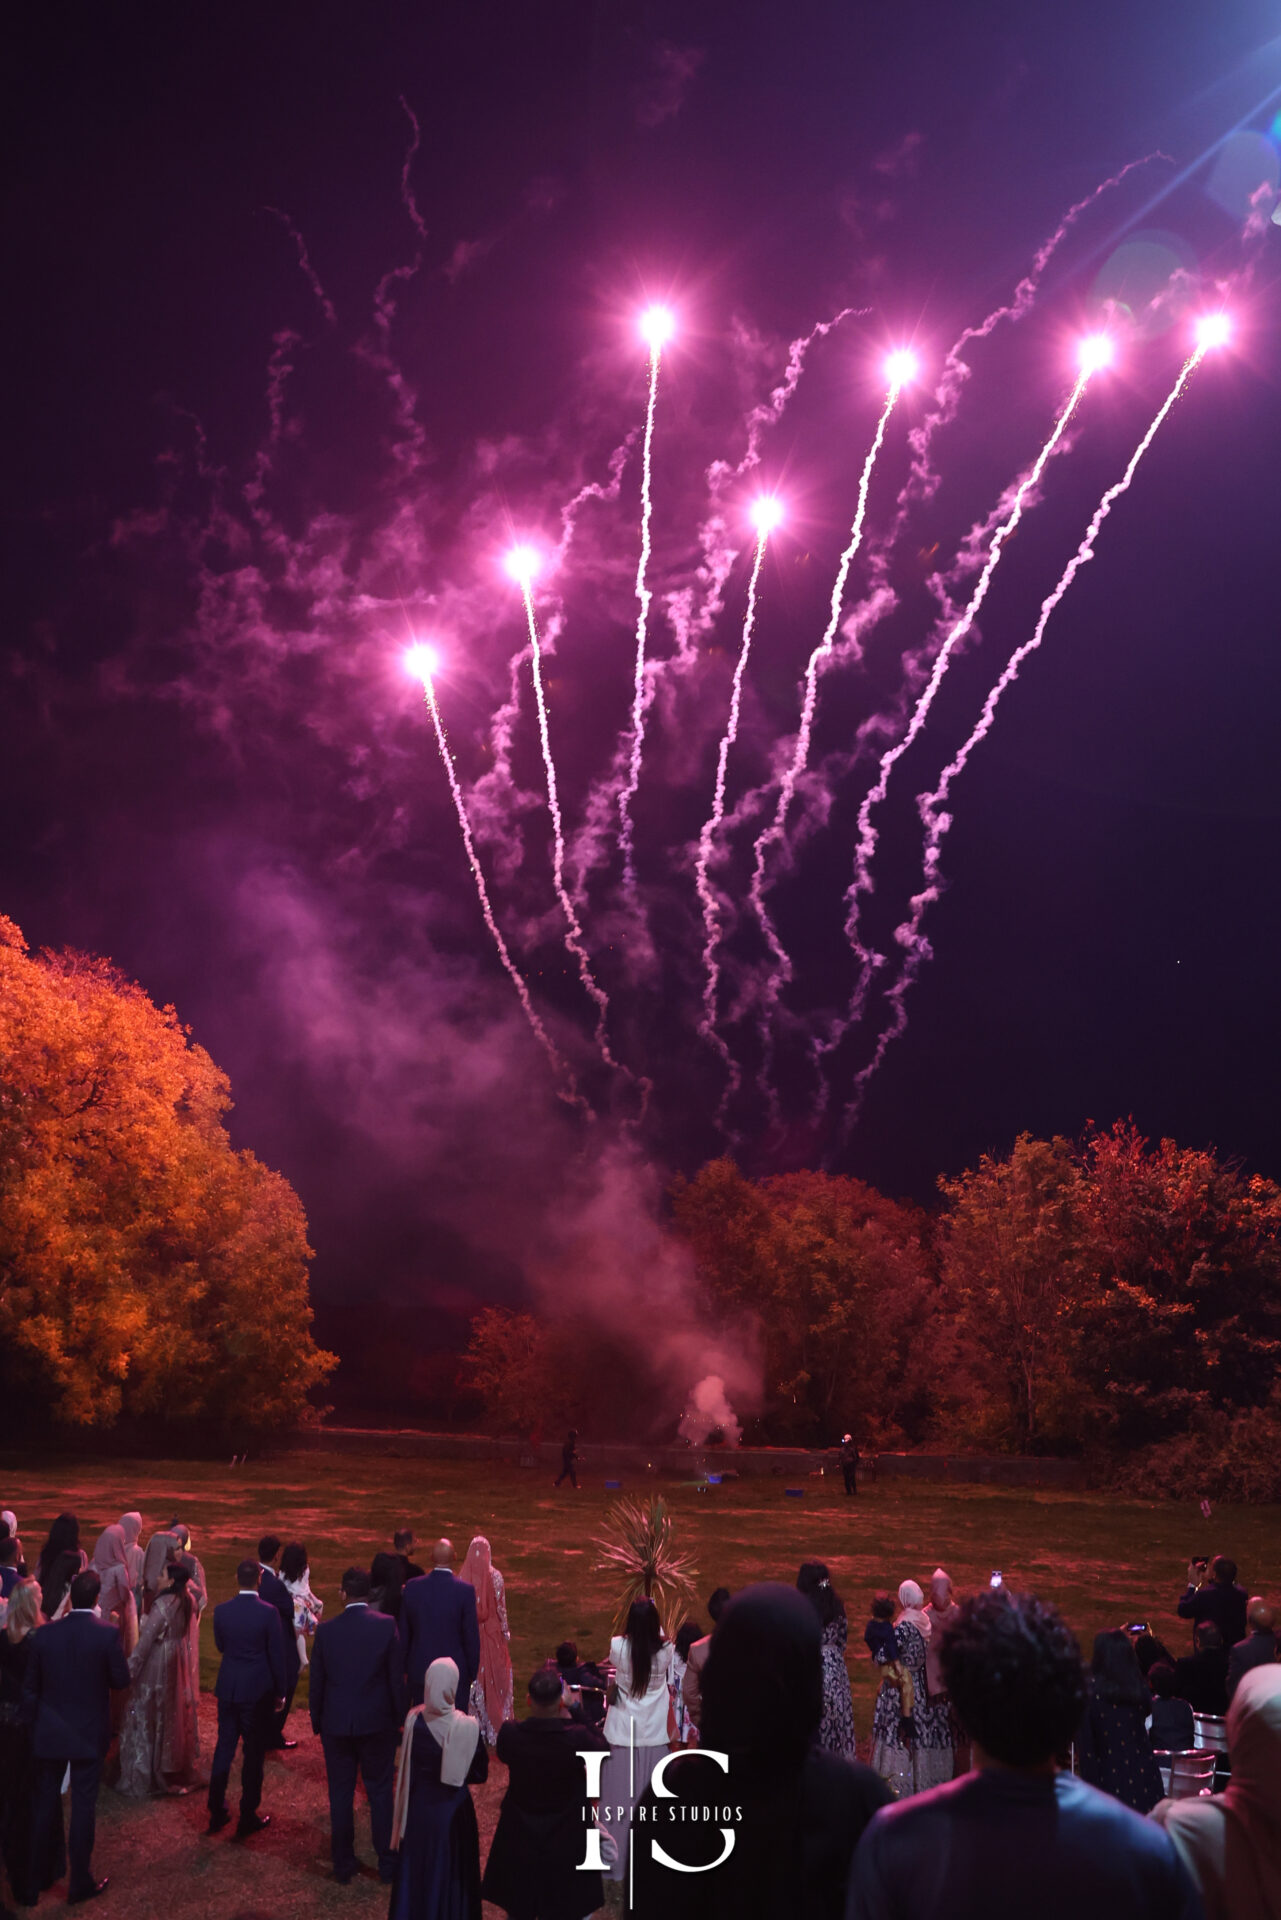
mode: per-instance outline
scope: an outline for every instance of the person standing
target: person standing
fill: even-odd
[[[1163,1788],[1145,1723],[1152,1711],[1152,1696],[1138,1666],[1130,1638],[1122,1629],[1099,1632],[1094,1641],[1087,1707],[1076,1736],[1078,1771],[1084,1780],[1109,1793],[1140,1814],[1148,1814],[1162,1797]]]
[[[923,1609],[924,1596],[917,1582],[908,1580],[898,1590],[899,1612],[893,1624],[898,1668],[910,1683],[913,1706],[911,1718],[903,1713],[902,1679],[886,1678],[877,1695],[873,1718],[871,1764],[899,1798],[917,1794],[921,1786],[915,1713],[916,1703],[924,1697],[926,1648],[932,1631],[930,1619]],[[880,1665],[891,1664],[888,1646],[874,1650],[873,1659]]]
[[[513,1678],[509,1648],[510,1632],[505,1604],[505,1588],[502,1573],[493,1566],[490,1544],[485,1536],[473,1537],[459,1576],[475,1589],[479,1638],[479,1662],[470,1702],[488,1746],[495,1746],[498,1729],[513,1716]]]
[[[942,1635],[960,1617],[961,1607],[956,1600],[950,1576],[940,1566],[930,1578],[930,1600],[925,1607],[931,1629],[926,1641],[925,1698],[917,1704],[917,1729],[923,1787],[940,1784],[969,1769],[964,1737],[952,1711],[942,1668]]]
[[[281,1550],[281,1540],[270,1534],[261,1538],[258,1544],[259,1568],[259,1592],[262,1599],[275,1608],[280,1616],[284,1637],[285,1681],[282,1706],[276,1711],[268,1741],[268,1751],[294,1750],[298,1741],[285,1738],[284,1729],[291,1707],[301,1668],[301,1662],[294,1629],[294,1596],[276,1570],[274,1563]]]
[[[460,1673],[451,1658],[433,1659],[424,1678],[422,1705],[411,1710],[405,1722],[395,1792],[393,1839],[398,1855],[388,1920],[481,1920],[479,1833],[469,1785],[483,1783],[488,1775],[488,1754],[477,1720],[456,1708]]]
[[[669,1751],[675,1728],[668,1684],[673,1649],[663,1636],[659,1614],[651,1598],[637,1598],[629,1608],[624,1633],[611,1639],[610,1658],[615,1670],[603,1732],[611,1750],[602,1772],[602,1802],[610,1811],[605,1823],[616,1841],[616,1856],[609,1868],[609,1877],[616,1882],[626,1878],[630,1829],[636,1805],[649,1786],[654,1765]]]
[[[559,1488],[565,1479],[569,1479],[574,1489],[578,1491],[577,1466],[578,1456],[577,1445],[578,1435],[575,1429],[571,1428],[562,1447],[562,1462],[561,1471],[554,1481],[554,1486]]]
[[[402,1567],[402,1586],[414,1578],[423,1577],[425,1570],[411,1558],[416,1546],[416,1538],[412,1528],[406,1527],[393,1532],[393,1550]]]
[[[714,1590],[707,1603],[707,1611],[712,1623],[712,1630],[708,1635],[695,1642],[690,1650],[681,1683],[682,1698],[688,1723],[697,1735],[701,1720],[701,1680],[712,1645],[717,1625],[731,1598],[730,1589],[719,1587]]]
[[[179,1521],[176,1517],[166,1529],[160,1530],[151,1536],[144,1551],[142,1583],[143,1591],[143,1614],[149,1609],[158,1593],[167,1582],[167,1569],[182,1546]]]
[[[218,1720],[218,1732],[208,1792],[209,1834],[219,1833],[229,1822],[226,1797],[231,1766],[238,1743],[243,1747],[240,1813],[235,1837],[244,1839],[268,1826],[270,1817],[259,1815],[265,1756],[284,1697],[286,1685],[285,1635],[279,1610],[260,1597],[260,1562],[247,1558],[237,1568],[238,1594],[214,1608],[214,1641],[222,1658],[215,1686]]]
[[[856,1742],[851,1689],[845,1654],[848,1635],[847,1615],[841,1598],[832,1585],[828,1568],[823,1562],[803,1563],[798,1572],[796,1587],[809,1600],[819,1620],[822,1638],[823,1710],[818,1737],[820,1747],[851,1761],[856,1757]]]
[[[46,1860],[58,1847],[62,1827],[61,1794],[64,1773],[71,1772],[68,1902],[79,1903],[102,1894],[108,1880],[94,1881],[92,1870],[97,1798],[103,1761],[111,1740],[111,1695],[129,1687],[129,1671],[116,1628],[99,1620],[95,1612],[100,1590],[99,1574],[90,1569],[75,1576],[70,1589],[71,1608],[66,1618],[33,1633],[24,1688],[24,1710],[33,1723],[32,1750],[35,1758],[33,1844],[37,1860]]]
[[[370,1607],[370,1574],[353,1566],[343,1576],[344,1612],[317,1627],[310,1666],[309,1699],[312,1728],[323,1744],[329,1795],[333,1872],[338,1884],[348,1884],[356,1873],[354,1802],[358,1770],[369,1802],[372,1837],[382,1880],[389,1884],[395,1876],[395,1858],[392,1845],[393,1789],[397,1735],[407,1708],[400,1648],[394,1620]]]
[[[188,1629],[196,1604],[189,1591],[190,1571],[179,1563],[170,1563],[170,1585],[160,1591],[146,1617],[129,1664],[132,1683],[128,1709],[121,1732],[119,1793],[140,1800],[153,1792],[182,1793],[191,1782],[197,1757],[197,1688],[193,1687],[187,1648]]]
[[[410,1582],[401,1595],[401,1632],[408,1692],[411,1699],[421,1699],[428,1667],[438,1658],[453,1659],[458,1671],[456,1701],[458,1713],[465,1711],[480,1662],[480,1643],[476,1589],[452,1573],[453,1544],[443,1537],[432,1548],[432,1571]]]
[[[137,1510],[121,1514],[119,1524],[125,1536],[125,1553],[130,1584],[133,1592],[137,1618],[140,1624],[143,1615],[143,1577],[145,1566],[145,1554],[139,1542],[142,1528],[142,1516]]]
[[[1274,1665],[1248,1670],[1237,1689],[1226,1718],[1230,1777],[1224,1792],[1160,1802],[1150,1817],[1168,1833],[1179,1856],[1200,1889],[1208,1920],[1273,1920],[1281,1910],[1281,1669]]]
[[[302,1543],[294,1542],[283,1548],[280,1561],[280,1577],[293,1599],[293,1632],[301,1670],[308,1665],[307,1640],[314,1635],[323,1611],[323,1603],[311,1590],[307,1550]]]
[[[1179,1617],[1198,1623],[1209,1620],[1218,1628],[1224,1648],[1230,1648],[1246,1637],[1248,1600],[1246,1590],[1237,1583],[1237,1565],[1229,1556],[1217,1555],[1207,1564],[1194,1560],[1188,1567],[1188,1586],[1176,1605]]]
[[[1247,1620],[1251,1633],[1234,1645],[1230,1651],[1226,1685],[1226,1696],[1229,1705],[1245,1673],[1260,1665],[1270,1665],[1277,1660],[1278,1648],[1273,1609],[1258,1596],[1250,1600]]]
[[[839,1453],[839,1462],[843,1476],[845,1493],[849,1498],[857,1495],[857,1476],[860,1458],[858,1446],[851,1434],[846,1432],[842,1437]]]
[[[75,1513],[63,1512],[56,1516],[38,1556],[35,1575],[43,1593],[54,1565],[65,1554],[78,1555],[80,1550],[79,1521]],[[47,1617],[52,1618],[51,1608],[45,1603],[44,1608]]]
[[[22,1704],[34,1633],[45,1624],[40,1607],[40,1589],[34,1578],[27,1578],[12,1589],[0,1642],[0,1848],[15,1901],[20,1906],[35,1907],[40,1893],[49,1889],[67,1870],[61,1823],[47,1841],[44,1857],[38,1857],[33,1842],[33,1795],[35,1770],[31,1729],[23,1717]]]
[[[96,1543],[90,1564],[99,1575],[101,1585],[98,1605],[102,1616],[117,1626],[126,1658],[133,1652],[138,1640],[138,1622],[126,1531],[119,1522],[104,1528]]]
[[[530,1678],[527,1716],[523,1721],[508,1720],[498,1730],[497,1755],[508,1771],[508,1782],[482,1881],[482,1898],[505,1910],[512,1920],[580,1920],[600,1907],[604,1898],[601,1872],[584,1870],[587,1834],[593,1818],[583,1754],[609,1751],[607,1743],[599,1733],[568,1718],[562,1710],[562,1688],[557,1670],[543,1666]]]
[[[1227,1679],[1230,1655],[1213,1620],[1207,1618],[1197,1623],[1193,1634],[1194,1654],[1179,1658],[1175,1664],[1175,1694],[1188,1701],[1196,1713],[1222,1717],[1227,1711]]]

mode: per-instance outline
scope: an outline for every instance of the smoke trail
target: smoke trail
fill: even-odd
[[[712,811],[700,832],[696,869],[696,885],[702,908],[706,938],[704,952],[705,981],[703,998],[704,1012],[698,1031],[721,1055],[728,1077],[715,1119],[723,1131],[727,1106],[741,1083],[741,1073],[716,1025],[720,971],[717,950],[720,939],[719,898],[709,879],[709,865],[724,816],[727,759],[738,730],[742,681],[748,660],[754,628],[759,581],[770,525],[760,524],[751,575],[739,654],[734,673],[728,722],[719,747]]]
[[[787,816],[798,780],[807,765],[821,665],[830,657],[840,619],[842,602],[849,570],[861,544],[871,475],[883,442],[890,415],[901,391],[900,382],[890,386],[860,477],[856,509],[849,541],[842,554],[832,592],[828,623],[817,648],[811,653],[805,675],[800,724],[790,761],[781,778],[773,819],[755,840],[750,896],[773,960],[761,988],[758,1015],[762,1044],[761,1079],[769,1100],[771,1118],[778,1123],[778,1098],[772,1076],[772,1017],[784,986],[792,978],[792,967],[765,902],[765,867],[769,850],[784,841]]]
[[[311,261],[306,243],[302,235],[285,212],[274,206],[267,206],[265,210],[279,221],[294,242],[297,253],[299,267],[311,288],[327,324],[331,326],[337,326],[337,317],[335,309],[327,294]]]
[[[392,456],[406,476],[418,469],[427,437],[416,415],[417,391],[404,374],[391,351],[391,328],[399,303],[394,295],[398,284],[407,284],[419,273],[423,255],[417,252],[412,260],[383,274],[374,291],[373,317],[378,342],[363,340],[356,344],[356,355],[382,374],[393,398],[402,436],[391,445]],[[411,165],[420,145],[420,127],[416,116],[402,94],[400,104],[410,122],[411,136],[401,165],[401,202],[421,239],[427,238],[427,229],[419,212],[410,181]]]
[[[427,240],[428,230],[419,210],[411,183],[411,168],[421,142],[420,126],[418,118],[402,94],[398,100],[411,125],[411,140],[403,158],[401,174],[401,199],[411,222],[422,239]]]
[[[895,939],[905,952],[904,969],[886,997],[893,1009],[892,1019],[879,1037],[873,1056],[854,1079],[852,1094],[841,1122],[841,1145],[845,1145],[861,1111],[866,1088],[881,1064],[888,1047],[906,1030],[905,998],[933,950],[920,932],[924,915],[941,894],[939,867],[942,842],[952,823],[952,816],[943,810],[953,781],[962,773],[973,751],[991,729],[1002,694],[1017,679],[1021,665],[1041,644],[1049,621],[1081,568],[1093,559],[1096,539],[1116,500],[1129,489],[1139,465],[1208,347],[1200,344],[1184,364],[1175,383],[1138,444],[1120,480],[1104,493],[1081,543],[1049,595],[1043,600],[1034,634],[1015,651],[987,696],[980,717],[967,739],[944,770],[934,791],[918,796],[918,806],[925,829],[923,890],[912,898],[910,918],[896,929]]]
[[[463,839],[467,860],[474,879],[483,916],[503,966],[514,986],[531,1030],[543,1049],[559,1082],[558,1093],[568,1104],[578,1107],[590,1120],[597,1117],[579,1090],[572,1071],[555,1046],[532,1002],[527,983],[514,961],[495,917],[483,872],[477,856],[464,799],[454,767],[430,671],[423,671],[422,682],[426,701],[431,714],[442,763],[445,769]]]
[[[854,879],[845,896],[848,906],[845,933],[860,965],[860,975],[845,1018],[837,1021],[828,1037],[815,1042],[812,1049],[816,1062],[833,1049],[862,1015],[871,976],[884,959],[863,944],[859,931],[860,895],[874,889],[870,870],[879,837],[871,823],[872,810],[884,800],[892,770],[921,732],[954,651],[969,631],[984,600],[1007,539],[1020,522],[1025,501],[1038,485],[1046,464],[1058,446],[1094,372],[1092,364],[1082,368],[1068,398],[1034,464],[1016,485],[1010,509],[993,535],[979,579],[964,610],[949,631],[936,657],[929,680],[917,701],[903,737],[882,755],[876,781],[860,805]]]
[[[650,347],[648,397],[642,456],[641,495],[641,540],[635,587],[639,608],[636,631],[636,654],[628,774],[618,799],[624,890],[633,906],[636,900],[636,877],[634,857],[634,824],[631,817],[631,805],[639,786],[644,740],[644,728],[648,699],[645,656],[648,620],[652,594],[646,579],[651,550],[652,476],[651,462],[661,345],[657,340]]]
[[[613,1055],[608,1043],[607,1028],[610,1000],[593,973],[580,922],[564,881],[565,843],[554,761],[551,750],[546,704],[541,671],[541,647],[529,578],[519,580],[527,620],[539,730],[553,831],[553,885],[567,923],[565,945],[577,964],[581,982],[598,1010],[594,1040],[606,1065],[640,1087],[642,1098],[642,1119],[652,1084],[637,1077]]]

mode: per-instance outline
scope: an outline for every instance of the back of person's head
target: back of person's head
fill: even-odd
[[[942,1634],[941,1655],[944,1680],[961,1722],[973,1740],[990,1758],[1013,1767],[1040,1766],[1068,1747],[1079,1722],[1086,1702],[1086,1686],[1079,1644],[1055,1608],[1028,1594],[1014,1594],[1003,1588],[981,1592],[962,1603],[959,1618]]]
[[[349,1601],[360,1600],[367,1600],[371,1592],[372,1584],[370,1573],[364,1569],[355,1566],[347,1568],[342,1577],[341,1590]]]
[[[70,1584],[70,1603],[73,1610],[92,1609],[97,1604],[101,1588],[100,1576],[92,1567],[76,1574]]]
[[[192,1576],[192,1569],[184,1563],[179,1561],[171,1561],[166,1565],[165,1573],[173,1589],[181,1592],[185,1590]]]
[[[308,1569],[308,1558],[306,1546],[298,1541],[287,1544],[281,1554],[280,1567],[281,1578],[295,1582],[301,1579]]]
[[[896,1608],[895,1600],[888,1592],[878,1592],[873,1598],[871,1605],[871,1614],[874,1619],[887,1622],[892,1622]]]
[[[1200,1651],[1217,1651],[1224,1647],[1223,1637],[1217,1624],[1213,1620],[1206,1619],[1196,1623],[1194,1630],[1194,1643]]]
[[[1153,1663],[1146,1676],[1148,1684],[1152,1692],[1157,1698],[1164,1699],[1173,1697],[1176,1680],[1175,1669],[1169,1662],[1162,1660]]]
[[[635,1697],[647,1693],[654,1657],[662,1643],[661,1621],[657,1608],[651,1599],[642,1597],[633,1601],[628,1611],[624,1632],[628,1644],[631,1675],[631,1691]]]
[[[18,1540],[13,1536],[5,1523],[0,1523],[3,1528],[3,1533],[0,1537],[0,1565],[12,1565],[17,1558]]]
[[[9,1598],[5,1627],[9,1640],[15,1643],[44,1623],[44,1617],[41,1608],[41,1595],[39,1585],[34,1578],[29,1577],[15,1584]]]
[[[404,1528],[395,1531],[393,1535],[393,1546],[396,1553],[401,1554],[408,1554],[413,1548],[415,1544],[415,1535],[412,1529]]]
[[[528,1685],[528,1697],[535,1706],[546,1708],[559,1705],[562,1699],[562,1683],[557,1669],[542,1666],[532,1675]]]
[[[452,1563],[454,1556],[454,1550],[453,1543],[447,1538],[442,1537],[434,1543],[431,1555],[433,1568],[448,1568]]]
[[[260,1574],[260,1562],[253,1559],[244,1559],[237,1565],[237,1585],[240,1590],[257,1590]]]
[[[718,1623],[731,1598],[731,1593],[728,1588],[721,1586],[714,1590],[707,1602],[707,1612],[714,1626]]]
[[[1254,1630],[1260,1632],[1272,1632],[1274,1625],[1274,1609],[1257,1595],[1250,1602],[1247,1618],[1249,1626]]]
[[[702,1625],[698,1620],[686,1619],[678,1629],[674,1642],[676,1652],[682,1660],[688,1660],[690,1651],[695,1642],[703,1637]]]
[[[39,1566],[42,1572],[51,1567],[60,1554],[79,1551],[79,1523],[76,1515],[65,1511],[56,1516],[50,1527],[49,1533],[39,1556]]]
[[[1135,1636],[1133,1643],[1136,1656],[1141,1672],[1146,1676],[1157,1661],[1172,1665],[1172,1656],[1156,1635],[1146,1631]]]
[[[270,1565],[275,1559],[281,1548],[281,1540],[273,1534],[266,1534],[259,1539],[258,1546],[258,1557],[261,1565]]]
[[[170,1522],[168,1530],[174,1537],[182,1548],[186,1549],[190,1543],[190,1531],[186,1524],[180,1520],[176,1519]]]
[[[734,1754],[731,1779],[767,1782],[796,1776],[819,1727],[823,1704],[821,1630],[814,1608],[802,1594],[779,1583],[760,1583],[736,1592],[719,1621],[702,1675],[700,1737],[705,1746]]]
[[[1224,1555],[1216,1555],[1210,1563],[1209,1574],[1212,1581],[1222,1586],[1231,1586],[1236,1583],[1238,1571],[1236,1563],[1229,1557]]]
[[[1091,1682],[1094,1698],[1105,1703],[1133,1707],[1144,1705],[1144,1681],[1130,1637],[1123,1629],[1111,1629],[1095,1635],[1091,1665]]]
[[[555,1663],[558,1669],[570,1669],[576,1666],[578,1661],[578,1652],[576,1643],[567,1639],[558,1644],[555,1650]]]
[[[844,1615],[844,1606],[832,1584],[826,1563],[806,1562],[799,1568],[796,1583],[797,1591],[806,1596],[816,1613],[822,1628]]]
[[[1255,1830],[1276,1831],[1278,1802],[1281,1798],[1281,1663],[1268,1662],[1246,1672],[1238,1683],[1227,1713],[1227,1733],[1231,1770],[1228,1793],[1237,1808],[1248,1807],[1253,1827],[1257,1813],[1262,1815]]]

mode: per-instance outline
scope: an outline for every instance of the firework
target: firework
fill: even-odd
[[[651,307],[641,316],[640,331],[649,349],[649,375],[647,409],[642,454],[641,493],[641,537],[635,589],[638,607],[630,747],[627,776],[619,795],[620,845],[623,857],[625,892],[635,901],[634,827],[630,809],[640,782],[647,700],[646,651],[648,622],[652,593],[646,581],[651,551],[652,485],[652,448],[661,353],[674,328],[673,316],[665,307]]]
[[[474,879],[482,914],[503,966],[515,988],[529,1026],[544,1051],[557,1077],[561,1097],[594,1119],[594,1113],[577,1088],[574,1075],[556,1048],[532,1001],[526,981],[514,961],[495,916],[482,869],[475,848],[469,817],[454,766],[433,684],[440,663],[435,649],[424,643],[416,643],[407,650],[404,659],[405,668],[422,684],[463,839],[468,864]]]

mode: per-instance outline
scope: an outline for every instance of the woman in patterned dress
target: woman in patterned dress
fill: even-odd
[[[923,1722],[928,1736],[937,1735],[927,1704],[926,1651],[932,1626],[923,1606],[924,1596],[919,1586],[909,1579],[899,1587],[899,1614],[893,1625],[898,1663],[912,1687],[912,1716],[905,1714],[905,1702],[900,1683],[886,1676],[875,1702],[870,1763],[899,1797],[908,1797],[932,1782],[923,1777],[919,1729]],[[885,1648],[872,1655],[877,1664],[888,1665],[890,1656]],[[924,1774],[929,1775],[932,1763],[925,1761]]]
[[[845,1608],[831,1581],[827,1565],[819,1562],[807,1562],[798,1570],[796,1589],[809,1599],[818,1616],[822,1633],[823,1709],[817,1743],[820,1748],[851,1760],[856,1759],[856,1742],[851,1689],[845,1656],[848,1628]]]
[[[513,1717],[513,1683],[509,1644],[510,1639],[503,1576],[492,1564],[490,1542],[483,1536],[476,1536],[471,1542],[459,1576],[475,1587],[480,1641],[479,1668],[470,1693],[470,1709],[479,1722],[483,1738],[490,1747],[496,1745],[498,1728]]]

